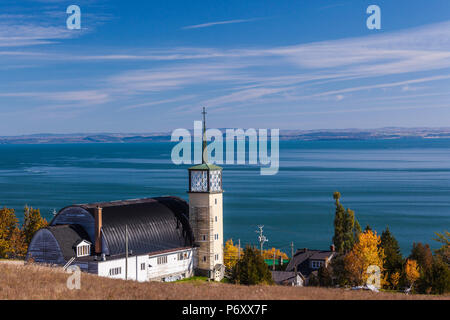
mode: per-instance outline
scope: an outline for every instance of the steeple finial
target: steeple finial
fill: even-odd
[[[206,129],[206,113],[207,115],[206,109],[207,108],[203,107],[202,116],[203,114],[203,127],[202,146],[202,164],[206,164],[208,160],[207,153],[207,148]]]

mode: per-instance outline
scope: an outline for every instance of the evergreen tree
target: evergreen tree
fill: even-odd
[[[389,280],[394,280],[390,282],[392,287],[397,287],[398,283],[398,276],[401,272],[403,263],[403,259],[398,242],[395,238],[390,231],[388,227],[385,228],[387,229],[383,231],[381,237],[381,247],[384,249],[385,257],[383,265],[387,275],[386,275]]]
[[[318,271],[318,277],[319,285],[322,287],[331,287],[333,283],[332,271],[330,267],[331,266],[325,267],[326,266],[321,266]]]
[[[333,244],[335,245],[336,249],[339,253],[344,253],[348,252],[352,249],[354,244],[357,240],[361,231],[360,223],[356,220],[354,211],[349,209],[345,210],[344,206],[339,202],[341,196],[339,192],[334,192],[333,197],[335,201],[336,209],[335,213],[334,228]]]
[[[263,283],[268,284],[272,284],[273,282],[272,277],[267,265],[264,260],[258,249],[247,246],[244,251],[243,257],[238,262],[233,269],[232,279],[235,283],[249,285],[254,285]]]
[[[432,294],[442,294],[450,292],[450,269],[447,264],[439,254],[434,258],[433,262],[431,275],[431,279],[429,279],[431,286],[431,290],[430,290]]]

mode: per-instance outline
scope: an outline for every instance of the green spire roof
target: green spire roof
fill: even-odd
[[[217,165],[205,163],[197,165],[189,168],[189,170],[222,170],[222,167],[217,166]]]

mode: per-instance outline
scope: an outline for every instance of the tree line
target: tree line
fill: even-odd
[[[388,227],[379,235],[368,224],[363,231],[353,210],[344,207],[340,201],[342,195],[338,192],[334,192],[333,197],[335,204],[334,233],[332,240],[336,250],[336,254],[329,264],[321,266],[316,273],[312,273],[307,284],[311,286],[336,287],[347,287],[373,284],[386,290],[398,291],[402,289],[410,292],[430,294],[442,294],[450,292],[450,234],[447,230],[443,233],[436,233],[436,239],[442,246],[433,252],[428,244],[414,243],[410,254],[406,257],[402,256],[398,242]],[[240,251],[231,239],[226,242],[224,250],[224,263],[226,267],[228,278],[233,282],[243,284],[273,283],[269,269],[263,258],[272,259],[275,253],[276,258],[286,258],[286,254],[274,248],[261,252],[256,248],[249,246]],[[379,279],[378,283],[370,283]]]
[[[414,243],[410,254],[407,258],[402,256],[398,242],[387,226],[382,232],[381,236],[368,225],[363,232],[353,210],[344,208],[340,201],[341,196],[339,192],[335,192],[333,196],[336,208],[334,222],[334,234],[332,239],[338,254],[328,266],[322,266],[318,271],[317,277],[310,279],[310,285],[315,285],[328,287],[335,286],[355,286],[367,284],[368,279],[374,279],[373,274],[367,271],[370,265],[378,267],[375,271],[379,272],[380,286],[385,289],[392,290],[406,289],[412,292],[431,294],[441,294],[450,292],[450,234],[447,230],[443,233],[436,233],[437,238],[435,240],[441,243],[442,247],[433,252],[428,244]]]

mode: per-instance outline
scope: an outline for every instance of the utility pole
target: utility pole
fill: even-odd
[[[125,274],[125,280],[127,280],[128,276],[128,228],[126,224],[125,229],[125,245],[126,257]]]
[[[263,247],[264,243],[268,241],[268,240],[263,234],[263,225],[258,226],[258,228],[260,229],[255,232],[259,234],[258,239],[258,240],[260,244],[260,254],[263,255]]]
[[[275,271],[275,266],[276,260],[275,256],[276,257],[275,253],[276,253],[274,249],[273,256],[273,271]]]

